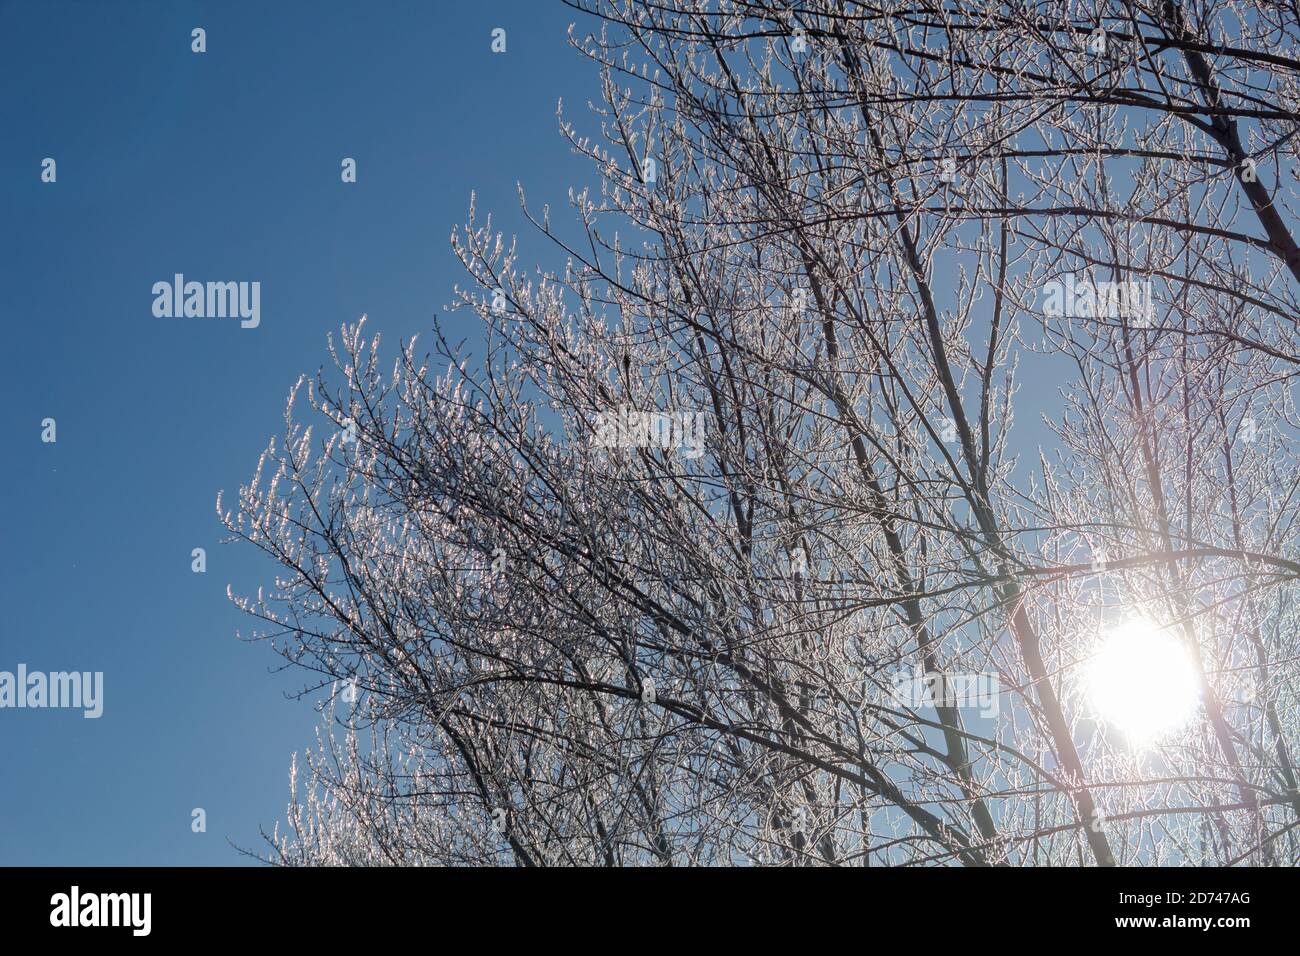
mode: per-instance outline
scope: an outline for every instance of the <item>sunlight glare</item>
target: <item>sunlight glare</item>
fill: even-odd
[[[1130,743],[1139,746],[1151,743],[1184,726],[1193,715],[1200,698],[1199,683],[1193,661],[1181,642],[1171,633],[1144,619],[1135,618],[1106,634],[1086,670],[1087,689],[1093,705],[1101,717],[1120,731]]]

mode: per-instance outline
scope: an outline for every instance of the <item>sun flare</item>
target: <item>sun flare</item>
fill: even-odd
[[[1131,744],[1138,746],[1152,743],[1186,725],[1194,713],[1200,698],[1199,682],[1193,662],[1185,647],[1173,634],[1144,619],[1136,618],[1105,634],[1086,669],[1086,684],[1089,697],[1099,716],[1108,724],[1118,729]]]

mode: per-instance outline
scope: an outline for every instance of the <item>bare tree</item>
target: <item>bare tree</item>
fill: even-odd
[[[1292,236],[1297,10],[1272,3],[1002,4],[583,0],[575,4],[595,34],[570,33],[601,79],[597,138],[561,115],[561,132],[592,164],[600,189],[570,192],[573,229],[522,205],[559,268],[531,270],[474,207],[452,244],[470,279],[455,305],[482,322],[473,351],[437,335],[427,352],[408,341],[388,360],[360,323],[331,343],[332,368],[294,388],[280,438],[222,521],[282,566],[274,589],[239,601],[288,661],[315,674],[341,730],[323,734],[270,859],[280,863],[593,864],[1176,864],[1293,862],[1300,811],[1295,772],[1296,413],[1292,401],[1300,256]],[[1135,618],[1176,642],[1194,679],[1198,709],[1186,724],[1140,746],[1092,706],[1085,677],[1106,631]],[[1035,382],[1060,382],[1059,400],[1025,409],[1016,375],[1027,362]],[[1014,435],[1014,411],[1038,413],[1054,438]]]

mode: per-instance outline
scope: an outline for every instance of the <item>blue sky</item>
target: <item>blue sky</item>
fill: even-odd
[[[0,263],[1,362],[0,573],[0,669],[104,671],[104,715],[92,721],[71,710],[0,710],[0,864],[216,864],[245,862],[226,841],[257,849],[259,824],[269,828],[284,812],[290,754],[310,744],[316,716],[310,705],[285,699],[300,679],[269,671],[280,659],[233,636],[251,623],[226,602],[226,585],[248,592],[273,570],[250,548],[220,544],[214,497],[247,481],[268,438],[278,432],[289,386],[325,361],[325,335],[366,312],[388,342],[428,329],[464,276],[449,251],[449,230],[464,219],[471,189],[507,232],[520,227],[515,182],[523,182],[532,203],[563,207],[567,188],[588,174],[556,132],[555,104],[596,132],[584,105],[596,89],[592,67],[567,45],[564,32],[576,14],[558,2],[211,3],[0,0]],[[261,326],[246,330],[233,320],[155,319],[151,286],[179,272],[194,280],[261,282]],[[357,159],[359,183],[340,182],[340,161]],[[207,548],[208,573],[190,572],[194,547]],[[207,53],[190,52],[192,28],[207,29]],[[490,31],[507,29],[507,53],[490,52]],[[57,161],[57,183],[39,181],[44,157]],[[57,420],[57,443],[41,443],[41,421]],[[189,829],[194,807],[207,811],[207,833]],[[458,314],[449,328],[470,338],[475,330]],[[545,251],[532,241],[526,261]]]

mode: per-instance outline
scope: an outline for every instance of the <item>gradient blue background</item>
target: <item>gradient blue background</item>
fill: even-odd
[[[310,745],[317,716],[309,704],[286,699],[302,678],[269,672],[279,661],[268,648],[235,640],[252,623],[226,602],[226,585],[247,594],[274,571],[248,546],[222,545],[214,498],[248,480],[268,437],[280,433],[284,400],[295,377],[326,362],[325,335],[364,313],[389,342],[428,329],[464,276],[448,249],[451,226],[464,221],[471,189],[504,230],[522,232],[515,182],[560,213],[568,189],[591,175],[556,131],[557,100],[584,131],[599,132],[585,105],[598,88],[592,66],[567,45],[565,30],[578,15],[558,2],[43,2],[0,0],[0,423],[0,669],[104,671],[105,711],[98,721],[69,710],[0,710],[0,864],[202,864],[246,862],[226,841],[259,850],[258,826],[271,827],[284,813],[290,755]],[[243,331],[236,320],[155,319],[151,285],[178,272],[190,279],[261,281],[261,327]],[[47,155],[58,160],[57,184],[40,183],[40,163]],[[357,158],[359,183],[340,183],[340,160]],[[490,30],[508,30],[507,54],[490,53]],[[58,444],[41,444],[40,421],[57,419]],[[190,30],[206,27],[208,52],[191,54]],[[192,574],[190,551],[207,548],[208,573]],[[190,832],[193,807],[207,810],[207,833]],[[471,320],[455,317],[451,331],[473,338]],[[525,262],[546,254],[543,243],[528,240]]]

